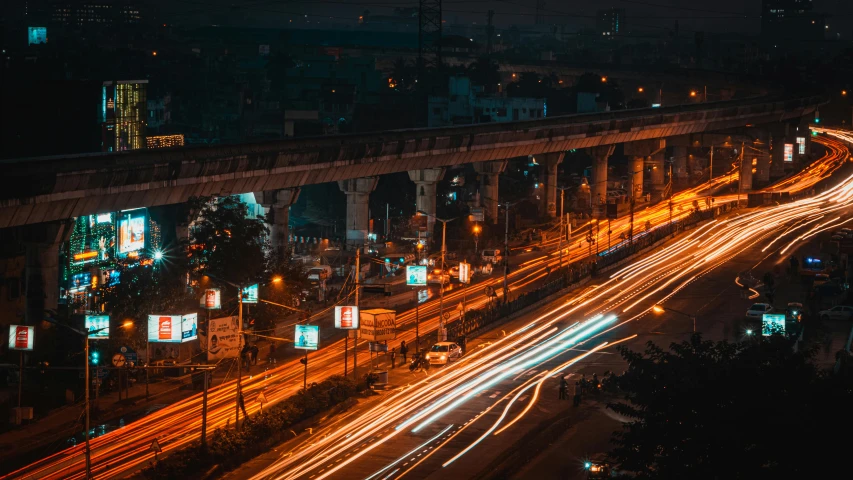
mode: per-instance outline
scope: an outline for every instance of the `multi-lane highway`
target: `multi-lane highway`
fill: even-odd
[[[487,348],[466,355],[465,360],[432,383],[419,383],[386,399],[377,410],[350,420],[321,442],[271,466],[265,475],[282,478],[344,476],[345,469],[362,459],[362,454],[352,453],[367,440],[371,449],[396,447],[392,450],[413,448],[425,442],[462,437],[463,423],[447,423],[448,414],[469,404],[485,386],[499,385],[513,395],[498,407],[499,396],[491,407],[502,410],[510,405],[503,420],[493,426],[492,435],[511,421],[522,396],[534,395],[539,382],[583,357],[567,349],[585,342],[584,348],[606,348],[620,339],[618,326],[641,316],[651,302],[659,300],[739,251],[745,245],[774,238],[783,227],[804,234],[827,225],[849,205],[853,180],[847,179],[844,184],[820,195],[723,221],[713,221],[693,231],[690,235],[628,267],[599,286],[530,321],[529,325]],[[153,458],[149,446],[155,437],[165,453],[197,439],[201,422],[201,395],[195,395],[91,441],[94,476],[109,479],[138,469]],[[261,408],[255,399],[262,390],[270,403],[293,395],[302,385],[302,366],[295,360],[270,370],[268,374],[242,379],[248,412]],[[77,479],[85,477],[83,444],[63,450],[2,478],[58,478]],[[675,195],[671,206],[666,202],[635,212],[635,225],[658,225],[675,220],[690,214],[694,200],[703,200],[709,188],[707,183]],[[557,267],[558,252],[548,251],[514,268],[509,280],[512,292],[520,292],[533,287],[547,276],[546,268]],[[208,431],[233,423],[235,386],[233,381],[212,389],[209,395]],[[310,355],[309,383],[342,372],[344,341],[337,341]],[[455,308],[465,294],[470,309],[488,302],[482,287],[490,284],[498,288],[502,280],[495,276],[464,292],[458,289],[445,293],[445,308]],[[840,164],[850,154],[841,142],[827,138],[817,140],[825,144],[830,153],[816,162],[806,177],[824,178],[838,167],[817,169],[819,165]],[[580,229],[563,250],[564,262],[582,260],[587,254],[584,229]],[[438,301],[429,301],[420,307],[420,333],[434,331],[438,325]],[[414,338],[415,311],[398,313],[399,339],[411,344]],[[377,478],[397,477],[416,465],[410,464],[405,467],[376,465]],[[464,458],[465,448],[442,449],[441,463]],[[611,221],[612,237],[617,238],[630,227],[627,217]],[[737,178],[736,172],[713,179],[712,192]],[[549,373],[519,378],[521,372],[548,364]],[[599,245],[607,245],[607,233],[602,228],[597,233]],[[329,457],[343,459],[332,468],[322,469]],[[736,199],[736,195],[715,196],[717,203]],[[601,332],[608,332],[606,346]],[[390,444],[385,439],[398,438]]]

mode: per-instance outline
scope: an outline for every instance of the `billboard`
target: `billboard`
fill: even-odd
[[[124,254],[140,250],[145,249],[146,231],[146,209],[137,209],[130,211],[124,211],[119,214],[118,225],[118,254]]]
[[[335,306],[335,328],[342,329],[359,329],[359,308],[356,306]]]
[[[91,285],[92,281],[91,272],[81,272],[83,273],[78,273],[71,276],[69,289],[73,292],[83,290],[87,288]]]
[[[471,208],[470,211],[470,220],[474,222],[484,222],[484,209],[482,208]]]
[[[359,337],[369,341],[376,341],[393,340],[396,336],[396,313],[394,310],[380,309],[373,309],[369,310],[362,310],[360,313],[360,332]]]
[[[788,143],[784,144],[784,161],[785,163],[789,163],[793,162],[793,144],[789,144]]]
[[[207,355],[208,362],[227,358],[236,358],[239,353],[240,347],[238,316],[231,316],[222,318],[210,319],[208,326]]]
[[[243,289],[243,303],[258,303],[258,292],[259,286],[258,284],[254,284]]]
[[[110,317],[107,315],[85,315],[84,320],[84,325],[87,332],[91,332],[95,330],[101,330],[97,332],[88,334],[88,339],[108,339],[109,335]]]
[[[296,349],[317,350],[319,343],[319,326],[313,325],[296,325],[295,328],[294,346]]]
[[[412,286],[425,286],[427,283],[427,266],[422,266],[410,265],[406,267],[406,284]]]
[[[785,335],[785,314],[763,314],[762,321],[762,336],[769,336],[775,334]]]
[[[221,309],[221,290],[218,288],[208,288],[203,291],[203,294],[200,300],[200,307],[210,310],[211,309]]]
[[[47,43],[47,27],[28,27],[28,45],[41,44]]]
[[[466,284],[470,284],[470,265],[466,262],[460,262],[459,267],[459,279],[460,283]]]
[[[34,326],[10,325],[9,329],[8,346],[9,350],[15,350],[32,351],[34,344]]]
[[[798,154],[801,155],[805,155],[806,151],[805,137],[796,137],[796,142],[798,146]]]
[[[197,313],[183,315],[148,315],[148,338],[149,342],[169,343],[181,343],[197,339]]]

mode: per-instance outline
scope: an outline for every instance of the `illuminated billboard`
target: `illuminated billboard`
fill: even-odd
[[[427,266],[416,266],[410,265],[406,267],[406,279],[407,285],[414,286],[425,286],[427,283]]]
[[[9,327],[8,346],[9,350],[13,350],[32,351],[34,346],[34,326],[10,325]]]
[[[47,43],[47,27],[28,27],[28,45],[42,44]]]
[[[96,332],[87,334],[89,339],[108,339],[109,335],[110,317],[107,315],[86,315],[84,325],[87,332]]]
[[[215,319],[211,319],[208,325],[207,357],[209,361],[213,361],[228,358],[237,358],[240,349],[239,346],[240,341],[239,334],[238,317],[234,316]]]
[[[466,262],[460,262],[459,267],[459,279],[460,283],[466,284],[470,283],[470,265]]]
[[[243,289],[243,303],[258,303],[258,291],[259,287],[258,283],[250,286]]]
[[[146,240],[146,223],[147,218],[145,209],[138,209],[130,211],[123,211],[118,216],[118,254],[125,254],[144,249]]]
[[[72,275],[70,282],[69,290],[73,292],[81,291],[87,288],[92,284],[91,272],[84,272],[76,274]]]
[[[359,308],[356,306],[335,306],[335,328],[342,329],[359,329]]]
[[[204,291],[200,303],[200,307],[207,309],[221,309],[221,290],[217,288],[209,288]]]
[[[319,342],[319,327],[315,325],[296,325],[295,328],[294,346],[296,349],[313,350],[317,350]]]
[[[793,144],[786,144],[788,143],[784,144],[784,161],[785,163],[789,163],[793,162]]]
[[[762,321],[762,336],[769,336],[775,334],[785,335],[785,314],[763,314]]]
[[[796,137],[796,142],[798,146],[798,154],[803,156],[806,152],[806,150],[805,137]]]
[[[149,342],[165,343],[181,343],[197,339],[197,313],[183,315],[148,315],[148,338]]]

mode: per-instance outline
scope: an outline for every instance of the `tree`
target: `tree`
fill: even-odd
[[[469,67],[468,74],[473,84],[484,86],[484,93],[491,94],[497,92],[497,85],[501,80],[498,64],[487,57],[478,57]]]
[[[690,341],[671,345],[668,352],[649,342],[644,354],[622,349],[621,353],[629,368],[614,381],[625,400],[607,406],[632,420],[614,435],[615,448],[610,452],[611,461],[642,479],[689,478],[693,479],[836,478],[824,475],[837,469],[847,444],[837,440],[837,432],[849,432],[852,423],[847,412],[853,396],[849,372],[833,375],[820,372],[811,361],[814,349],[794,353],[790,341],[780,336],[766,337],[759,341],[735,343],[703,341],[696,333]]]
[[[199,212],[197,221],[191,226],[191,233],[192,246],[189,250],[189,258],[192,266],[197,274],[210,276],[216,279],[238,285],[249,285],[258,282],[264,275],[266,264],[265,240],[268,230],[262,218],[248,216],[247,206],[236,197],[227,197],[215,200],[197,197],[190,200],[193,211]]]
[[[260,295],[263,299],[304,311],[307,307],[303,303],[303,292],[312,290],[304,267],[301,263],[294,261],[289,256],[281,258],[272,257],[268,260],[267,277],[273,280],[262,288]],[[255,321],[255,330],[264,330],[274,327],[276,319],[295,312],[286,308],[261,302],[253,307],[251,316]]]

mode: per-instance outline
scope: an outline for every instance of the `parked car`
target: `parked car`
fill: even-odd
[[[787,303],[786,314],[786,322],[792,322],[797,323],[801,322],[802,318],[803,304],[795,302]]]
[[[307,273],[307,280],[314,282],[318,282],[322,280],[327,280],[331,278],[332,274],[332,270],[331,266],[325,265],[321,265],[310,268]]]
[[[453,278],[458,279],[459,277],[459,266],[457,265],[450,267],[450,276]]]
[[[450,361],[458,359],[462,356],[462,350],[460,346],[452,342],[439,342],[432,346],[427,355],[430,365],[444,365]]]
[[[427,284],[441,285],[445,285],[450,283],[450,275],[440,269],[434,269],[428,273],[427,278]]]
[[[819,317],[823,320],[850,320],[853,316],[853,307],[837,305],[827,310],[819,311]]]
[[[773,308],[770,304],[764,303],[757,303],[750,306],[745,315],[747,319],[756,319],[761,320],[764,314],[773,313]]]

